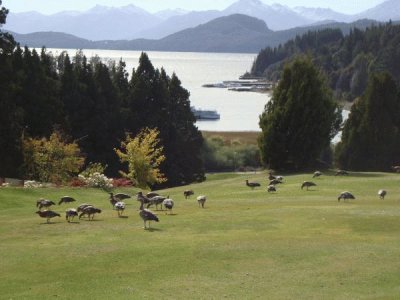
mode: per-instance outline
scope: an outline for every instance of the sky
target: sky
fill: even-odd
[[[93,7],[97,4],[101,5],[118,7],[132,4],[153,13],[162,10],[180,8],[187,10],[207,10],[211,9],[222,10],[238,0],[146,0],[3,0],[3,6],[7,8],[12,12],[37,11],[44,14],[50,14],[62,11],[69,10],[84,11]],[[330,8],[338,12],[350,14],[354,14],[365,10],[375,6],[386,0],[260,0],[269,5],[277,3],[291,7],[299,6],[314,7]]]

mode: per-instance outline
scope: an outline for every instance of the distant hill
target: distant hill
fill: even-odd
[[[67,34],[54,32],[43,32],[28,34],[21,34],[13,33],[15,38],[22,46],[27,45],[31,47],[38,47],[79,49],[83,48],[92,49],[131,50],[156,51],[176,51],[199,52],[221,52],[244,53],[256,53],[268,46],[273,47],[284,43],[288,40],[306,32],[316,30],[327,28],[340,28],[345,35],[354,27],[363,29],[376,22],[369,20],[364,20],[349,24],[345,23],[333,23],[307,27],[300,27],[288,30],[280,31],[273,31],[268,28],[264,21],[244,15],[235,14],[230,16],[218,18],[207,23],[193,28],[184,30],[159,40],[135,39],[137,40],[122,40],[114,41],[110,40],[98,41],[91,41]]]

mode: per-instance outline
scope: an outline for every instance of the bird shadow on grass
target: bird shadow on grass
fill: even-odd
[[[130,218],[128,216],[120,216],[118,217],[123,219]]]
[[[67,223],[75,224],[79,224],[81,222],[77,221],[71,221]]]
[[[146,228],[145,230],[146,232],[150,232],[163,231],[161,229],[157,228]]]
[[[168,213],[167,215],[167,213],[164,215],[169,216],[175,216],[178,214],[174,213]]]

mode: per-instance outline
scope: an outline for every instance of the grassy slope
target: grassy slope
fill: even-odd
[[[220,137],[227,141],[232,141],[236,140],[242,142],[240,143],[249,144],[257,144],[257,139],[260,134],[260,132],[251,131],[239,132],[218,132],[206,131],[202,131],[203,138],[207,138],[215,136]]]
[[[163,191],[175,200],[174,215],[166,215],[159,210],[160,223],[152,224],[153,231],[143,231],[143,223],[138,215],[138,204],[136,200],[127,200],[126,218],[118,218],[108,203],[108,195],[101,191],[90,189],[0,189],[0,294],[3,299],[47,299],[51,298],[68,299],[151,299],[159,297],[163,299],[298,299],[398,299],[400,295],[400,236],[399,175],[384,173],[359,173],[346,177],[323,176],[314,180],[318,186],[309,191],[301,191],[301,181],[311,179],[310,175],[288,175],[276,194],[266,193],[266,173],[245,175],[233,174],[209,175],[207,182],[190,186],[195,191],[195,195],[204,194],[208,196],[205,209],[198,208],[195,197],[185,200],[182,194],[184,187]],[[77,197],[79,203],[88,202],[101,207],[104,211],[91,222],[83,219],[76,223],[68,224],[63,216],[53,220],[53,224],[47,224],[34,213],[36,200],[41,197],[56,199],[65,194]],[[352,191],[357,199],[349,203],[337,202],[337,195],[344,190]],[[262,182],[263,187],[251,191],[244,183],[245,179]],[[382,187],[388,190],[387,200],[379,200],[376,191]],[[71,205],[53,208],[61,213]],[[136,193],[134,189],[121,189],[125,192]]]

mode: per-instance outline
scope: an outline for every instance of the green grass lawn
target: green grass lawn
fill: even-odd
[[[108,201],[108,194],[100,190],[80,188],[46,188],[38,189],[0,188],[0,299],[242,299],[400,299],[400,175],[388,173],[353,173],[345,178],[327,174],[313,180],[310,174],[286,175],[284,184],[278,186],[275,194],[266,192],[267,173],[249,174],[224,174],[208,175],[205,183],[160,191],[174,199],[175,205],[172,216],[157,210],[161,222],[152,224],[152,230],[143,230],[143,223],[138,214],[139,205],[135,198],[126,200],[125,218],[118,218]],[[66,223],[64,210],[77,205],[66,204],[52,207],[63,216],[52,220],[52,224],[48,224],[36,214],[36,200],[42,197],[56,201],[66,194],[78,199],[77,204],[88,202],[104,210],[91,221],[81,219],[74,223]],[[338,194],[346,189],[355,195],[356,200],[337,202]],[[299,189],[303,180],[312,180],[318,185],[307,191]],[[208,198],[204,210],[197,206],[196,195],[205,194]],[[261,182],[262,187],[252,190],[245,185],[245,179]],[[380,200],[376,194],[381,187],[389,191],[386,200]],[[196,194],[189,199],[184,200],[183,189],[193,189]],[[138,189],[116,189],[134,195]]]

